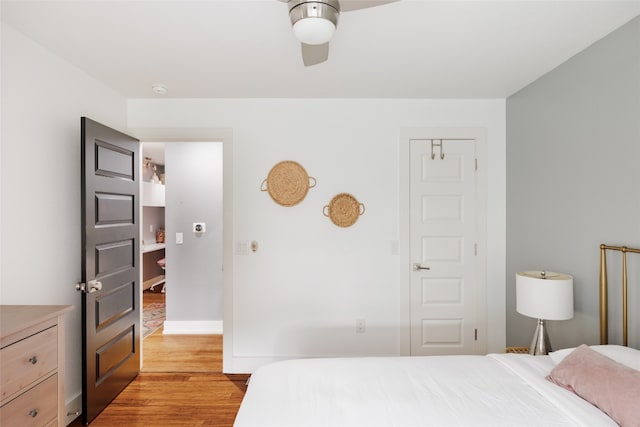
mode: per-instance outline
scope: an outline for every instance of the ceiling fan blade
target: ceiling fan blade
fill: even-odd
[[[313,45],[302,43],[301,47],[303,62],[305,66],[310,66],[318,64],[324,62],[328,59],[329,49],[329,43],[325,43],[320,45]]]
[[[382,5],[399,1],[400,0],[340,0],[340,7],[342,12],[368,8]]]

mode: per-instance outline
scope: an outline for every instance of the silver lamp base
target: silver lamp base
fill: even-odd
[[[546,331],[545,324],[543,319],[538,319],[537,327],[532,341],[529,350],[529,355],[546,355],[552,351],[548,335]]]

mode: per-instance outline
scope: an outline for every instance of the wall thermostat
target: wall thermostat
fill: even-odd
[[[193,232],[196,233],[202,233],[206,232],[206,223],[202,222],[197,222],[193,223]]]

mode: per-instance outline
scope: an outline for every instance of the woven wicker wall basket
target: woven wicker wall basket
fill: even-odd
[[[308,176],[306,170],[298,163],[294,161],[282,161],[273,166],[268,175],[261,185],[261,191],[267,191],[273,200],[277,203],[283,206],[293,206],[299,203],[305,198],[309,188],[315,187],[316,183],[316,179]]]
[[[354,224],[360,215],[364,214],[365,210],[364,204],[358,202],[356,198],[350,194],[346,193],[341,193],[333,197],[329,204],[323,208],[323,214],[331,219],[334,224],[340,227],[348,227]]]

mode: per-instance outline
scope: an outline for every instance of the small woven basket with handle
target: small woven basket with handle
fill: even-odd
[[[323,214],[331,219],[334,224],[340,227],[348,227],[354,224],[360,215],[364,214],[365,210],[364,204],[358,202],[356,198],[350,194],[346,193],[341,193],[333,197],[329,204],[323,208]]]

